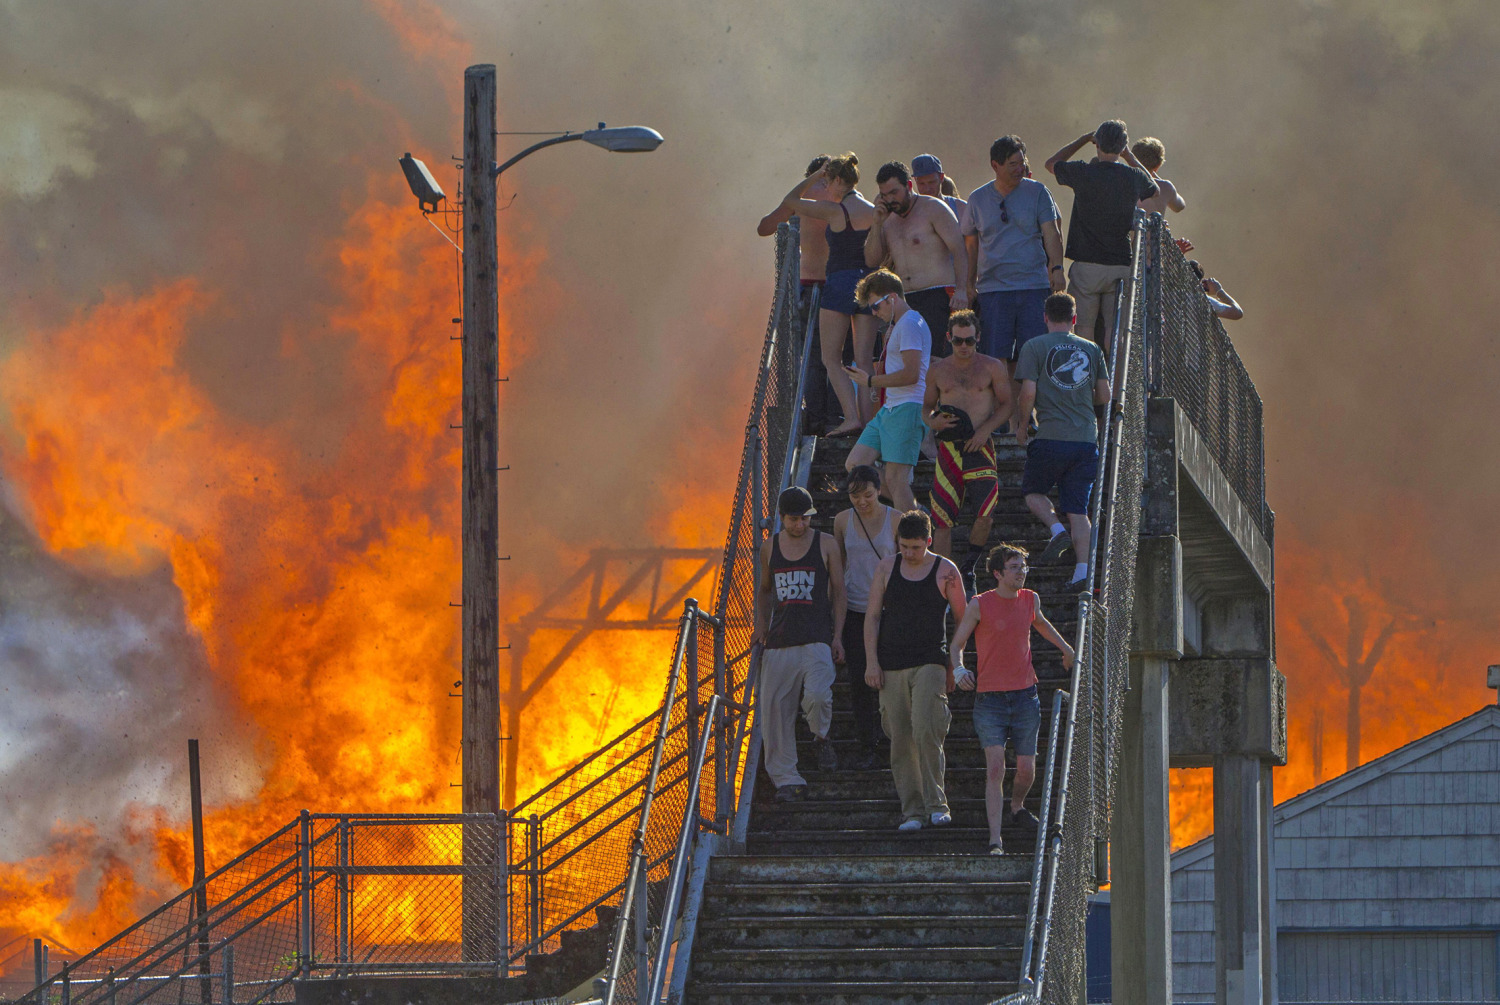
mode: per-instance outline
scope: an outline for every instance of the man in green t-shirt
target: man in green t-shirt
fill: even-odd
[[[1067,590],[1079,593],[1087,584],[1092,530],[1088,514],[1090,499],[1099,468],[1098,423],[1094,407],[1111,401],[1110,370],[1098,345],[1073,333],[1077,308],[1075,298],[1066,292],[1050,295],[1043,306],[1048,333],[1031,339],[1022,348],[1014,376],[1022,383],[1016,411],[1017,443],[1028,451],[1021,485],[1029,509],[1049,530],[1051,537],[1040,561],[1057,562],[1071,542],[1076,558],[1075,570]],[[1027,419],[1035,406],[1038,426],[1036,438],[1028,444]],[[1060,500],[1055,510],[1047,494],[1057,485]],[[1066,529],[1058,516],[1058,510],[1069,519]]]

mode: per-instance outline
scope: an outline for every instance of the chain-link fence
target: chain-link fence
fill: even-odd
[[[503,933],[504,904],[497,898],[504,870],[500,822],[492,815],[304,815],[93,951],[53,974],[20,1000],[38,1005],[141,1005],[280,1002],[294,999],[291,982],[302,977],[358,972],[500,972],[505,960],[497,953]]]
[[[1156,266],[1143,309],[1153,322],[1145,344],[1149,394],[1173,398],[1188,417],[1261,532],[1270,540],[1273,517],[1266,500],[1262,401],[1222,322],[1211,310],[1202,285],[1164,223],[1157,219],[1146,225],[1148,247]]]

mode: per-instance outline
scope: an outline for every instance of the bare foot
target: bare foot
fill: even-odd
[[[862,423],[854,423],[846,422],[823,434],[827,437],[836,437],[848,435],[857,432],[861,431],[864,427]]]

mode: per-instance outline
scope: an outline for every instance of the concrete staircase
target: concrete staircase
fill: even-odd
[[[745,854],[713,859],[698,925],[686,998],[690,1005],[933,1003],[987,1003],[1017,989],[1035,841],[1026,831],[1005,832],[1005,856],[989,856],[983,797],[984,761],[970,718],[973,695],[957,691],[949,698],[954,717],[947,740],[947,784],[954,824],[899,834],[900,811],[889,769],[818,772],[809,736],[799,722],[799,761],[810,788],[806,801],[779,805],[763,771],[756,782]],[[1018,488],[1025,454],[1007,437],[996,439],[1002,491],[990,543],[1020,542],[1035,554],[1045,545],[1045,531],[1029,516]],[[819,440],[808,485],[818,505],[818,528],[830,531],[834,514],[849,505],[839,486],[851,440]],[[1077,605],[1060,591],[1072,570],[1070,564],[1032,570],[1027,586],[1041,593],[1045,612],[1065,637],[1073,638]],[[1044,642],[1033,646],[1043,705],[1041,746],[1047,742],[1053,691],[1067,681],[1057,652]],[[852,763],[857,752],[847,681],[835,684],[834,746],[843,764]],[[917,470],[917,498],[925,503],[933,465],[925,461]],[[956,559],[967,545],[968,512],[954,534]],[[1039,816],[1039,778],[1027,802]]]

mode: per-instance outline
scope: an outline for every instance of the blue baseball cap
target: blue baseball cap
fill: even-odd
[[[940,160],[934,155],[923,153],[912,159],[911,166],[912,176],[921,176],[944,173]]]

